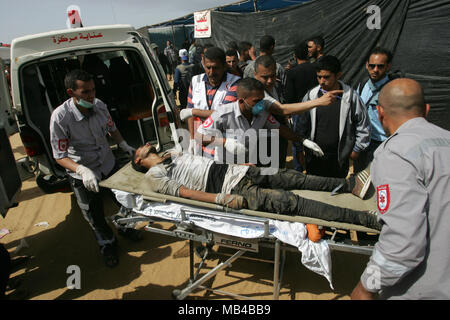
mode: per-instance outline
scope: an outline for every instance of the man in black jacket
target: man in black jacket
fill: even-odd
[[[294,53],[294,57],[297,63],[297,65],[293,67],[287,72],[286,89],[286,102],[291,103],[300,102],[308,91],[309,90],[318,84],[315,67],[308,60],[308,47],[305,41],[295,47]],[[295,156],[293,158],[294,169],[300,171],[304,170]],[[299,115],[292,116],[292,121],[295,128]],[[293,145],[292,151],[294,155],[303,153],[297,153],[297,148]]]

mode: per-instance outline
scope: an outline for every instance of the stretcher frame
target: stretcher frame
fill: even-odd
[[[355,254],[372,255],[373,244],[366,244],[362,245],[352,242],[349,238],[340,241],[336,239],[340,230],[357,231],[375,234],[379,234],[379,231],[362,226],[298,216],[291,216],[248,210],[234,210],[214,204],[145,191],[144,201],[164,203],[171,201],[201,208],[200,214],[205,214],[205,209],[213,209],[207,213],[216,216],[236,217],[241,220],[262,222],[265,227],[263,238],[251,239],[246,239],[228,235],[226,236],[237,241],[258,241],[258,246],[274,249],[274,261],[263,261],[273,263],[273,299],[277,300],[280,294],[284,265],[286,257],[286,251],[301,253],[296,247],[283,243],[269,233],[269,219],[306,223],[311,223],[330,228],[332,232],[330,239],[325,239],[331,251],[337,251]],[[186,218],[186,209],[191,212],[197,212],[191,207],[181,210],[181,221],[175,221],[141,214],[132,210],[131,217],[118,218],[115,222],[122,225],[140,222],[147,222],[144,231],[175,237],[181,239],[189,240],[189,278],[188,285],[182,289],[175,289],[172,294],[174,299],[183,300],[196,289],[203,289],[232,297],[238,299],[250,299],[249,297],[204,286],[203,284],[221,271],[232,266],[233,262],[240,258],[247,258],[243,255],[249,250],[242,248],[236,249],[235,253],[202,276],[199,275],[209,254],[209,249],[213,244],[221,245],[214,242],[215,237],[221,235],[216,232],[205,229],[195,225]],[[131,171],[128,164],[111,177],[101,182],[100,186],[136,194],[136,189],[131,186],[132,181],[122,184],[117,183],[114,177],[127,172],[142,179],[144,174]],[[193,243],[205,244],[205,250],[200,256],[201,260],[195,271],[194,255],[197,251]],[[168,230],[152,227],[151,224],[157,221],[166,221],[174,224],[176,228],[172,230]]]

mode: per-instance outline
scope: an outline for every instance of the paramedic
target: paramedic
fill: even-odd
[[[167,151],[161,156],[157,154],[155,148],[148,143],[136,150],[132,165],[135,170],[146,173],[143,182],[143,186],[153,192],[218,204],[236,209],[248,207],[248,209],[283,214],[304,216],[326,220],[362,225],[371,228],[378,229],[382,226],[377,221],[373,212],[359,211],[334,206],[300,197],[294,193],[286,190],[305,189],[320,191],[331,191],[337,189],[359,195],[363,186],[359,183],[360,179],[327,178],[314,176],[308,176],[292,169],[281,169],[274,175],[261,175],[261,168],[247,165],[219,164],[208,158],[189,154],[184,154],[173,149]]]
[[[301,140],[304,146],[309,148],[320,156],[321,151],[319,146],[313,142],[307,139],[299,139],[293,134],[289,128],[280,125],[270,114],[274,113],[283,115],[298,114],[319,106],[326,106],[332,104],[336,99],[336,95],[343,91],[331,91],[314,100],[304,102],[288,104],[281,104],[265,92],[265,87],[261,82],[253,78],[240,79],[237,85],[237,96],[238,100],[213,112],[213,111],[194,109],[187,109],[180,112],[181,121],[193,116],[204,118],[209,118],[198,128],[197,132],[205,136],[216,137],[218,131],[220,136],[226,135],[227,131],[246,133],[250,129],[256,130],[257,135],[260,129],[276,129],[280,128],[280,135],[285,135],[288,139],[297,140]],[[228,139],[224,146],[226,151],[232,154],[235,154],[242,151],[247,153],[250,152],[242,142],[235,139]],[[224,162],[223,153],[217,152],[216,161]],[[209,138],[202,137],[203,141],[209,142]],[[216,145],[223,145],[220,143],[216,143]]]
[[[377,205],[382,226],[380,235],[368,264],[352,294],[352,299],[368,299],[376,297],[377,292],[382,299],[450,299],[450,251],[448,247],[450,240],[450,203],[448,199],[448,190],[450,190],[450,132],[428,122],[425,118],[430,106],[425,104],[422,88],[415,80],[400,78],[387,83],[380,92],[378,106],[379,119],[388,137],[375,152],[371,168],[374,185],[377,191]]]
[[[107,139],[108,133],[125,153],[132,155],[135,151],[122,137],[110,115],[106,106],[101,100],[95,98],[95,86],[92,75],[82,70],[74,70],[66,75],[65,80],[66,93],[71,97],[52,112],[50,123],[50,136],[53,155],[57,163],[67,170],[71,186],[84,217],[88,222],[94,232],[106,265],[111,268],[118,264],[118,257],[116,251],[117,239],[105,220],[103,206],[101,190],[98,185],[99,181],[109,176],[118,169]],[[119,229],[119,234],[137,240],[139,239],[138,231],[134,229]]]
[[[260,129],[280,129],[279,134],[287,139],[301,142],[310,148],[316,147],[316,151],[320,153],[320,148],[311,141],[296,136],[288,127],[281,125],[271,114],[271,112],[283,115],[292,114],[298,114],[306,111],[318,106],[325,106],[333,103],[336,99],[335,95],[341,91],[336,91],[330,92],[317,99],[301,103],[289,104],[281,104],[266,93],[264,84],[253,78],[246,78],[240,80],[237,84],[237,96],[238,100],[223,107],[213,112],[196,109],[183,110],[180,114],[181,119],[184,120],[189,116],[210,117],[198,128],[197,132],[203,135],[202,140],[209,144],[212,136],[213,138],[225,136],[229,133],[236,133],[235,139],[227,139],[224,145],[218,139],[214,139],[214,143],[217,147],[223,145],[228,153],[223,153],[222,150],[216,149],[216,161],[220,162],[235,163],[244,163],[242,162],[235,162],[233,155],[242,152],[255,155],[260,153],[255,149],[258,144],[249,144],[242,140],[242,136],[250,130],[254,130],[258,138],[263,134]],[[234,161],[226,161],[226,159],[231,159]],[[275,164],[271,162],[271,167]]]
[[[220,105],[236,101],[237,100],[236,91],[236,81],[241,78],[227,72],[228,67],[226,63],[226,59],[225,52],[221,49],[216,47],[212,47],[207,49],[204,55],[204,65],[205,73],[200,74],[193,77],[189,88],[187,102],[187,108],[193,108],[205,110],[216,110]],[[190,137],[190,142],[188,152],[192,154],[201,154],[200,145],[195,140],[195,131],[198,123],[198,119],[190,118],[188,122]],[[212,156],[214,151],[203,147],[203,152]]]

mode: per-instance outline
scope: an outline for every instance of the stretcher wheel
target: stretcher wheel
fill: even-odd
[[[172,298],[176,300],[178,300],[179,295],[180,297],[181,291],[182,290],[176,289],[172,291]]]

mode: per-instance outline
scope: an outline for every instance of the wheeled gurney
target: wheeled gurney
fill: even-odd
[[[196,289],[205,289],[238,298],[247,298],[240,295],[205,287],[204,283],[222,270],[230,266],[236,260],[243,257],[246,252],[258,252],[260,247],[274,249],[273,298],[277,300],[281,287],[281,281],[286,251],[301,252],[302,262],[309,269],[325,277],[332,288],[330,250],[370,255],[379,231],[362,226],[298,216],[291,216],[245,209],[239,210],[232,210],[219,205],[151,192],[145,187],[144,174],[133,170],[130,162],[108,179],[100,182],[100,186],[112,189],[117,199],[131,214],[119,219],[119,223],[132,225],[137,222],[148,222],[144,229],[147,231],[189,240],[190,269],[188,286],[180,290],[174,290],[173,295],[176,299],[183,299]],[[360,210],[374,209],[374,199],[362,200],[350,194],[340,194],[333,197],[327,192],[300,190],[291,191],[303,197],[339,206]],[[200,272],[214,245],[228,247],[237,250],[233,255],[202,276]],[[327,237],[316,243],[308,240],[305,225],[307,223],[316,224],[327,229]],[[153,221],[165,221],[173,223],[175,227],[168,230],[152,227]],[[371,235],[368,240],[358,240],[355,236],[358,232]],[[200,255],[201,261],[195,271],[194,254]],[[341,235],[343,231],[351,235],[350,239]],[[194,243],[202,244],[194,248]]]

